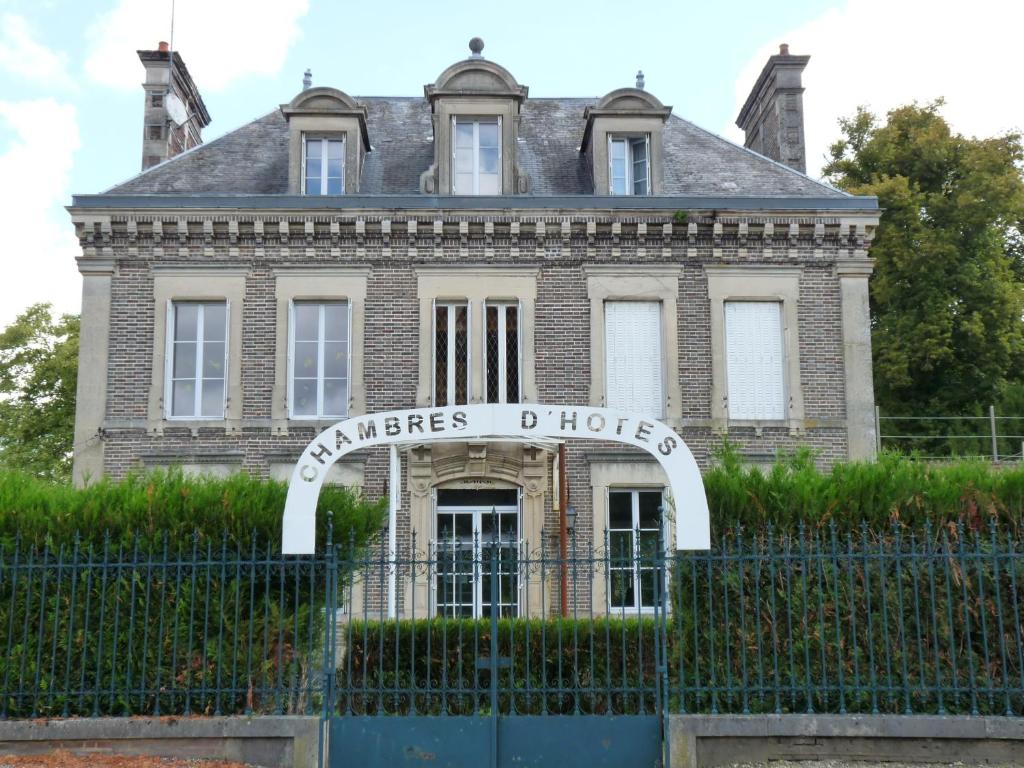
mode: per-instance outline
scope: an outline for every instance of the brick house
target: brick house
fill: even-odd
[[[643,79],[598,98],[531,98],[508,70],[483,57],[476,38],[468,58],[454,63],[417,97],[352,97],[336,88],[307,86],[288,103],[205,145],[199,135],[210,116],[178,53],[139,51],[146,70],[143,173],[99,195],[75,195],[70,211],[83,252],[77,263],[84,279],[75,480],[178,464],[190,472],[250,472],[286,480],[299,453],[320,430],[348,416],[421,406],[495,402],[599,405],[649,415],[674,427],[704,467],[726,435],[752,463],[803,445],[816,449],[821,464],[872,457],[875,444],[868,307],[869,243],[880,213],[875,198],[849,196],[804,175],[801,73],[809,58],[781,51],[768,60],[739,117],[748,149],[732,144],[677,116],[643,87]],[[332,479],[375,497],[389,492],[389,467],[400,468],[389,535],[395,543],[455,541],[481,529],[484,511],[498,510],[502,540],[536,542],[557,526],[560,483],[554,445],[495,441],[407,445],[391,460],[386,449],[364,451],[334,466]],[[618,445],[568,442],[564,470],[579,537],[599,543],[609,530],[628,537],[651,527],[665,481],[656,461]],[[639,573],[622,599],[643,608]]]

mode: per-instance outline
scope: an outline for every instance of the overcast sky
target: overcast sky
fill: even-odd
[[[1024,100],[1017,96],[1021,70],[1019,32],[1024,25],[1024,3],[1004,0],[810,0],[621,3],[518,0],[499,2],[296,0],[177,0],[174,42],[198,84],[213,119],[203,138],[210,140],[286,102],[300,89],[303,69],[312,67],[315,85],[333,85],[353,95],[416,95],[448,65],[468,54],[467,40],[475,34],[485,39],[484,55],[507,67],[533,96],[596,96],[633,83],[637,69],[644,69],[648,89],[680,115],[731,139],[742,140],[733,120],[766,58],[786,41],[793,53],[812,55],[804,79],[809,173],[818,175],[828,145],[838,137],[837,119],[865,104],[879,113],[902,103],[946,97],[945,113],[956,129],[970,135],[990,135],[1024,127]],[[31,303],[50,300],[60,311],[79,311],[80,283],[74,260],[79,251],[66,210],[72,193],[97,193],[137,173],[141,162],[143,70],[135,52],[170,38],[171,0],[0,0],[0,209],[4,216],[0,247],[0,327]]]

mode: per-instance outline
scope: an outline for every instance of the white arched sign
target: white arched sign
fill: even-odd
[[[370,446],[486,437],[525,440],[544,438],[601,440],[628,444],[647,451],[659,461],[667,476],[671,492],[670,507],[674,508],[676,549],[699,550],[710,549],[709,512],[700,471],[692,453],[675,431],[661,422],[640,415],[593,407],[528,404],[493,404],[414,409],[370,414],[341,421],[321,433],[303,452],[291,476],[283,520],[283,554],[309,554],[315,551],[315,518],[318,495],[330,466],[346,454]]]

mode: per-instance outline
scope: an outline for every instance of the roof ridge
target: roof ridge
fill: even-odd
[[[396,100],[410,101],[427,103],[426,97],[411,95],[362,95],[356,94],[352,96],[356,101],[365,100],[373,100],[377,101]],[[600,96],[532,96],[522,102],[525,104],[532,102],[543,101],[588,101],[595,102],[600,100]]]
[[[810,182],[822,188],[846,197],[855,197],[849,193],[825,183],[791,167],[739,144],[721,135],[699,125],[688,119],[673,113],[670,117],[681,121],[703,133],[727,145],[742,151]]]
[[[99,194],[106,194],[122,186],[130,183],[144,176],[157,169],[166,167],[178,160],[190,155],[200,149],[211,146],[225,138],[257,122],[274,114],[280,108],[275,108],[264,114],[247,121],[209,141],[201,143],[167,159],[111,186]]]

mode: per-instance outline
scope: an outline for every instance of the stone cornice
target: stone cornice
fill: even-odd
[[[345,212],[351,215],[366,215],[378,211],[390,214],[407,213],[430,216],[430,212],[451,211],[497,215],[555,215],[567,213],[609,213],[614,211],[670,215],[676,211],[709,212],[725,215],[736,212],[740,215],[777,212],[803,212],[807,215],[822,215],[828,212],[879,212],[877,197],[848,195],[804,197],[790,196],[683,195],[633,196],[590,195],[561,195],[557,196],[527,195],[471,196],[425,194],[312,196],[289,194],[236,195],[232,194],[99,194],[95,195],[74,195],[70,210],[154,210],[164,212],[199,210],[228,213],[250,211],[262,214],[279,213]]]
[[[86,258],[112,258],[115,245],[130,252],[142,242],[182,256],[192,256],[197,247],[210,256],[215,246],[237,247],[241,243],[299,247],[379,244],[418,248],[439,247],[446,243],[481,243],[486,248],[500,241],[516,247],[523,241],[540,247],[550,242],[633,243],[639,247],[710,244],[716,247],[795,248],[798,244],[855,250],[854,257],[865,257],[879,219],[878,211],[851,212],[831,215],[809,212],[689,212],[682,222],[659,211],[552,212],[539,215],[537,211],[479,212],[462,211],[404,212],[371,211],[364,213],[257,211],[177,210],[101,210],[72,208],[71,215]]]
[[[866,258],[853,258],[849,259],[844,259],[836,262],[836,270],[839,277],[860,277],[867,278],[873,273],[874,267],[874,260]]]
[[[112,275],[115,270],[115,260],[111,258],[93,256],[89,257],[84,256],[75,258],[81,275]]]

